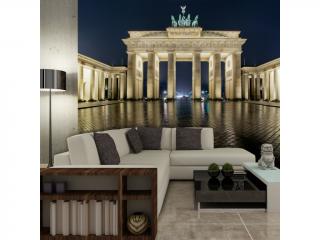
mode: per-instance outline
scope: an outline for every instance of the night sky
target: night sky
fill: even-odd
[[[108,64],[113,65],[127,65],[126,47],[120,39],[128,37],[128,30],[164,30],[171,25],[170,15],[176,16],[181,12],[180,5],[187,5],[186,14],[190,13],[192,18],[198,14],[199,16],[199,26],[206,30],[241,30],[240,37],[248,39],[243,47],[242,60],[242,65],[255,66],[276,58],[280,57],[280,0],[222,0],[218,1],[214,0],[191,0],[187,1],[171,0],[126,0],[111,1],[101,0],[78,0],[79,16],[79,53],[83,54]],[[191,63],[185,62],[177,64],[177,91],[182,91],[186,92],[191,90]],[[161,90],[165,90],[167,75],[166,77],[167,63],[160,63]],[[208,64],[202,62],[202,85],[205,91],[207,89],[208,75]],[[146,70],[144,76],[146,80]]]

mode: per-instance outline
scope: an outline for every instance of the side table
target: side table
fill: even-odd
[[[243,163],[243,167],[249,172],[251,173],[259,179],[266,185],[267,189],[267,211],[270,212],[279,212],[280,210],[280,169],[277,168],[273,170],[264,170],[260,168],[259,169],[258,163],[246,162],[247,163]]]

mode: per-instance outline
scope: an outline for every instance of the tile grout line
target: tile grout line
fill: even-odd
[[[240,214],[241,213],[237,213],[240,219],[240,220],[245,228],[248,234],[251,239],[252,240],[254,240],[248,229],[243,220]]]

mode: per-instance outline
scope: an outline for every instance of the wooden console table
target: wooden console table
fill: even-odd
[[[118,189],[114,190],[72,190],[61,193],[46,193],[40,192],[40,200],[117,200],[118,202],[118,236],[104,235],[100,236],[92,235],[85,236],[71,235],[66,236],[60,235],[50,236],[50,229],[43,227],[41,220],[41,240],[62,240],[66,239],[71,240],[81,239],[86,240],[119,240],[126,239],[130,240],[137,239],[144,240],[155,239],[157,232],[157,168],[125,168],[40,168],[41,184],[41,190],[44,176],[116,176],[118,179]],[[127,215],[127,200],[143,200],[147,199],[151,201],[151,226],[144,234],[135,236],[128,231],[126,227]],[[127,190],[127,176],[151,176],[151,190]],[[42,201],[41,202],[41,218],[42,220]]]

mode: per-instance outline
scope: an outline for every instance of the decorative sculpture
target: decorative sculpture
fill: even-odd
[[[173,15],[171,15],[172,25],[172,27],[177,27],[178,24]]]
[[[191,18],[191,16],[189,13],[186,18],[185,14],[186,10],[186,6],[180,6],[181,8],[181,13],[183,14],[179,14],[178,20],[176,21],[174,16],[172,14],[171,17],[171,26],[174,27],[198,27],[198,16],[197,14],[193,21]]]
[[[192,27],[197,27],[198,25],[198,16],[197,14],[195,18],[192,22]]]
[[[183,16],[185,13],[186,5],[185,6],[181,6],[180,5],[181,9]]]
[[[275,169],[275,165],[274,164],[275,158],[273,152],[273,148],[272,144],[270,144],[264,143],[266,144],[262,144],[261,149],[261,157],[258,162],[259,167],[263,169]]]
[[[127,227],[130,232],[135,235],[139,235],[144,233],[148,228],[150,224],[149,225],[149,220],[147,215],[143,213],[139,212],[136,212],[129,216],[127,220]]]

